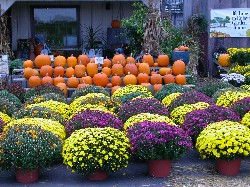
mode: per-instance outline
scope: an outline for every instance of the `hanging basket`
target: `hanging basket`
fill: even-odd
[[[16,174],[16,178],[17,182],[24,183],[32,183],[37,181],[39,177],[39,171],[38,169],[32,170],[27,170],[17,169]]]
[[[219,173],[226,176],[234,176],[238,174],[239,174],[240,171],[241,159],[237,159],[230,161],[218,159],[216,161],[216,168],[218,172]]]
[[[170,175],[171,165],[172,161],[170,160],[152,160],[148,161],[148,172],[150,176],[160,178],[165,177]]]

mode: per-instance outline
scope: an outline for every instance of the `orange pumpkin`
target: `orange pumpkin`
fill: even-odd
[[[130,73],[130,72],[127,73],[129,74],[125,76],[123,80],[123,82],[125,86],[131,84],[132,85],[136,85],[137,83],[137,77],[135,75],[131,74]]]
[[[79,55],[77,59],[79,65],[80,62],[86,67],[90,60],[88,56],[86,54],[83,54]]]
[[[186,47],[184,46],[179,46],[179,50],[181,51],[185,51],[186,49]]]
[[[47,73],[46,76],[43,77],[42,80],[41,84],[48,84],[53,85],[53,80]]]
[[[113,85],[111,84],[113,83],[109,83],[105,86],[108,88],[112,88]]]
[[[117,75],[121,77],[122,77],[124,73],[124,67],[120,64],[114,64],[111,69],[112,75],[115,76],[113,75]]]
[[[103,67],[105,68],[102,68],[102,72],[106,74],[108,78],[109,76],[110,78],[111,73],[111,69],[107,67]]]
[[[76,87],[79,89],[89,85],[90,84],[81,83]]]
[[[153,65],[153,67],[158,67],[159,66],[158,63],[155,62]]]
[[[112,57],[112,61],[113,65],[119,63],[124,66],[125,66],[126,62],[126,60],[123,54],[115,54],[113,58]]]
[[[175,83],[175,77],[171,74],[168,74],[164,75],[163,79],[165,84],[174,83]]]
[[[26,68],[28,67],[33,68],[34,64],[32,60],[27,60],[23,62],[23,67]]]
[[[153,59],[152,55],[151,55],[148,53],[147,53],[143,55],[142,62],[148,63],[147,64],[151,67],[152,67],[154,63],[154,59]]]
[[[87,85],[92,85],[92,78],[85,73],[85,76],[80,79],[80,83],[89,84]]]
[[[164,54],[162,54],[158,56],[157,61],[159,66],[163,67],[167,67],[169,64],[169,56]]]
[[[145,73],[149,75],[150,73],[150,68],[148,64],[146,63],[140,63],[138,69],[140,73]]]
[[[55,77],[59,76],[63,77],[64,75],[65,70],[64,67],[63,67],[59,65],[60,66],[56,66],[54,69],[54,75]]]
[[[102,67],[107,67],[111,68],[112,64],[111,60],[110,60],[106,57],[103,62]]]
[[[122,84],[122,80],[120,76],[116,75],[112,76],[111,80],[111,84],[114,86],[121,86]]]
[[[95,74],[99,73],[98,72],[98,65],[94,63],[88,63],[87,66],[87,74],[91,77],[93,78]]]
[[[43,78],[44,77],[48,74],[48,76],[52,77],[53,73],[54,70],[53,70],[52,66],[48,65],[44,65],[46,66],[42,66],[40,70],[40,74]]]
[[[180,74],[176,76],[175,79],[176,84],[185,85],[186,83],[186,79],[185,75],[182,75]]]
[[[162,84],[155,84],[154,87],[154,93],[155,93],[161,89],[162,88]]]
[[[138,80],[138,84],[147,83],[149,83],[149,75],[145,73],[139,73],[137,78]]]
[[[83,63],[81,62],[75,66],[75,76],[79,78],[83,77],[84,76],[86,72],[86,68],[85,65],[81,64]]]
[[[73,67],[74,69],[77,64],[77,59],[73,54],[67,58],[67,63],[68,67]]]
[[[170,68],[162,67],[164,68],[160,68],[159,73],[159,74],[163,76],[167,74],[172,74],[172,69]]]
[[[66,65],[66,58],[64,56],[60,56],[60,55],[56,57],[55,57],[54,61],[54,65],[55,67],[60,66],[62,66],[64,68]]]
[[[39,76],[40,75],[38,70],[34,69],[33,70],[33,74],[37,76]]]
[[[95,74],[93,78],[93,81],[96,86],[98,86],[105,87],[108,83],[108,78],[106,74],[104,73],[97,73],[99,74]]]
[[[153,74],[150,79],[150,83],[153,85],[158,84],[162,84],[162,76],[159,74]]]
[[[127,75],[129,71],[131,75],[132,74],[136,76],[138,75],[138,69],[136,65],[132,63],[129,63],[125,65],[124,69],[124,73]]]
[[[58,83],[65,83],[65,79],[59,75],[58,77],[55,77],[53,81],[54,81],[54,84],[56,87]]]
[[[67,87],[65,83],[59,82],[56,86],[60,88],[63,92],[66,96],[68,91],[67,88]]]
[[[40,68],[45,65],[51,65],[52,64],[51,59],[49,55],[42,54],[38,55],[35,59],[35,66],[38,68]]]
[[[111,90],[111,95],[115,94],[113,93],[118,89],[122,87],[118,86],[113,86]]]
[[[229,54],[220,54],[218,58],[218,62],[220,66],[224,67],[228,67],[232,64],[230,62],[230,58]]]
[[[134,57],[130,56],[126,58],[126,64],[132,63],[135,64],[135,60]]]
[[[77,88],[78,84],[79,86],[79,82],[78,78],[76,78],[73,74],[72,77],[68,78],[67,85],[69,88]]]
[[[29,78],[28,83],[28,84],[30,88],[41,85],[41,78],[39,76],[33,75]]]
[[[186,67],[185,63],[181,60],[177,60],[173,63],[172,70],[172,71],[174,75],[185,74],[186,68]]]
[[[24,69],[23,73],[23,77],[27,79],[28,80],[33,74],[34,76],[34,69],[33,69],[29,67],[28,67]]]
[[[73,67],[68,67],[65,72],[66,77],[69,78],[73,76],[74,74],[75,76],[75,71]]]
[[[144,86],[151,86],[151,84],[149,83],[142,83],[139,85]]]

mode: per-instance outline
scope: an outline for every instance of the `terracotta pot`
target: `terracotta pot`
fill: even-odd
[[[153,177],[157,177],[160,178],[165,177],[170,175],[171,165],[172,161],[170,160],[152,160],[148,161],[148,171],[149,175]]]
[[[16,172],[16,178],[17,182],[24,183],[29,183],[36,182],[38,180],[39,174],[39,170],[37,169],[31,170],[27,170],[17,169]]]
[[[122,23],[118,20],[112,20],[112,23],[111,24],[112,28],[120,28],[121,24]]]
[[[108,178],[109,174],[107,171],[97,170],[96,171],[96,172],[92,174],[87,175],[87,178],[90,180],[99,181],[104,180]]]
[[[237,159],[230,161],[218,159],[216,161],[216,168],[218,172],[219,173],[226,176],[234,176],[238,174],[239,174],[240,171],[241,159]]]

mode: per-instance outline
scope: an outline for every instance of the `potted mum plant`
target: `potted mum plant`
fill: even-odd
[[[82,174],[87,176],[91,180],[103,180],[108,178],[109,174],[121,169],[124,167],[127,167],[130,155],[129,151],[130,145],[128,139],[122,131],[109,127],[103,128],[87,128],[81,129],[74,131],[71,135],[65,142],[62,153],[63,157],[63,162],[74,171]]]
[[[250,129],[247,127],[237,122],[234,122],[226,120],[224,121],[216,122],[209,125],[201,132],[197,139],[196,147],[202,159],[210,158],[214,158],[216,161],[216,168],[219,173],[224,175],[231,176],[237,175],[240,171],[241,160],[246,157],[250,155]]]
[[[164,122],[143,121],[135,124],[127,129],[127,135],[130,141],[131,145],[131,151],[132,155],[139,159],[148,161],[148,165],[149,175],[155,177],[164,177],[170,175],[171,161],[182,157],[192,146],[191,138],[186,134],[184,130],[177,126]]]
[[[16,178],[18,182],[24,183],[28,183],[35,182],[38,178],[40,168],[48,167],[61,160],[62,141],[59,137],[48,131],[35,126],[25,125],[14,125],[7,130],[2,133],[0,137],[0,149],[1,147],[0,156],[0,168],[3,170],[16,170]]]

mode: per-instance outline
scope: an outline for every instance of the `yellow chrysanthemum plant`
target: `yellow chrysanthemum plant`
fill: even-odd
[[[243,117],[241,123],[249,128],[250,128],[250,111],[246,113]],[[249,138],[250,138],[250,137],[249,136]]]
[[[67,138],[63,147],[62,155],[63,157],[63,163],[73,170],[71,172],[77,172],[86,175],[94,173],[98,170],[105,171],[109,173],[112,173],[121,169],[128,166],[128,162],[130,157],[130,145],[129,140],[123,131],[109,127],[104,128],[87,128],[74,131],[69,138]]]
[[[158,122],[165,122],[172,125],[176,125],[171,119],[166,116],[157,114],[145,113],[141,113],[130,117],[124,124],[124,129],[126,130],[132,126],[136,123],[145,121]]]
[[[225,120],[225,121],[216,122],[208,125],[200,134],[197,139],[196,147],[202,159],[207,159],[211,158],[225,160],[229,161],[241,158],[244,158],[250,155],[250,129],[247,127],[237,122],[229,121]]]
[[[167,107],[169,107],[172,101],[179,97],[182,93],[178,92],[174,93],[171,94],[166,96],[162,101],[163,104]]]
[[[145,87],[140,85],[128,85],[124,87],[118,89],[113,93],[112,98],[124,96],[125,95],[130,94],[134,92],[139,92],[145,94],[149,97],[153,97],[152,93]]]

